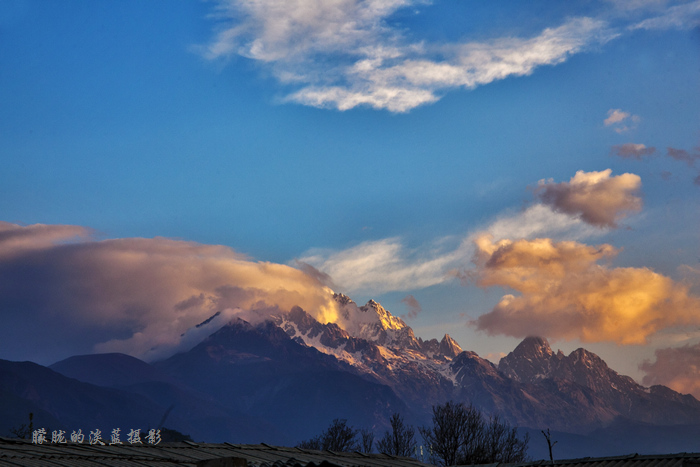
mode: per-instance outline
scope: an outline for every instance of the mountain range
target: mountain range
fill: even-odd
[[[545,457],[545,446],[539,430],[552,429],[558,457],[700,450],[700,401],[662,386],[645,387],[609,368],[600,357],[582,348],[565,355],[552,350],[544,338],[528,337],[496,365],[461,347],[447,334],[440,340],[421,340],[406,323],[372,300],[361,307],[343,294],[334,294],[340,313],[335,323],[322,323],[300,308],[272,315],[255,325],[236,317],[188,351],[151,364],[123,354],[77,355],[45,368],[29,362],[0,362],[0,435],[25,422],[27,412],[35,413],[35,425],[45,425],[47,429],[81,430],[168,426],[202,441],[291,445],[320,433],[334,418],[346,418],[351,425],[373,429],[378,438],[388,426],[389,417],[397,411],[415,425],[429,424],[432,406],[452,400],[475,405],[488,415],[496,415],[531,435],[531,456]]]

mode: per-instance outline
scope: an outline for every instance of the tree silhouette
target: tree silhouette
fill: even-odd
[[[357,442],[356,437],[359,431],[347,425],[347,420],[343,419],[334,419],[331,424],[322,434],[308,440],[303,441],[296,446],[303,449],[326,450],[340,452],[345,452],[359,450],[361,449]]]
[[[500,462],[505,463],[523,462],[527,459],[527,447],[530,437],[526,434],[522,440],[517,437],[517,428],[512,427],[497,416],[493,416],[486,419],[480,411],[472,405],[466,406],[462,403],[456,403],[451,401],[441,405],[433,406],[433,426],[420,428],[420,432],[427,446],[434,455],[432,461],[447,465],[483,464]]]
[[[545,438],[547,442],[549,451],[550,462],[553,464],[553,454],[552,450],[555,444],[557,444],[557,441],[552,442],[551,438],[550,429],[548,428],[546,432],[543,430],[541,431]]]
[[[415,436],[415,431],[414,427],[405,423],[403,417],[398,413],[394,413],[391,418],[391,431],[386,431],[384,437],[377,442],[377,448],[379,452],[396,456],[407,457],[413,456],[416,445]]]
[[[29,419],[29,425],[22,424],[18,427],[14,427],[9,430],[11,434],[21,439],[30,439],[33,431],[33,413],[30,412],[28,417]]]

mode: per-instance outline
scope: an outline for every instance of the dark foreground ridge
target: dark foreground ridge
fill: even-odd
[[[69,443],[63,444],[33,444],[25,440],[0,438],[0,465],[23,466],[63,466],[68,465],[129,467],[133,466],[228,467],[429,467],[433,466],[411,458],[389,456],[385,454],[369,454],[354,452],[315,451],[297,448],[271,446],[266,444],[216,444],[183,442],[155,445],[135,445],[104,446]],[[544,466],[579,467],[685,467],[700,465],[700,453],[680,453],[663,455],[644,455],[632,454],[624,456],[555,460],[552,464],[548,459],[515,464],[489,464],[490,467],[529,467]]]
[[[122,467],[141,466],[220,467],[275,467],[280,466],[297,467],[357,467],[361,466],[372,467],[426,467],[431,466],[411,458],[397,457],[381,454],[369,454],[354,452],[315,451],[296,448],[270,446],[266,444],[252,445],[226,443],[222,444],[211,444],[187,442],[167,443],[156,445],[96,445],[69,443],[63,444],[33,444],[25,440],[0,438],[0,465],[25,466],[54,466],[77,465],[88,467],[95,466],[117,466]]]

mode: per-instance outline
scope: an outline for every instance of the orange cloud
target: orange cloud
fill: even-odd
[[[331,290],[310,275],[286,265],[251,261],[227,247],[161,238],[132,238],[95,241],[87,229],[73,226],[20,226],[3,222],[0,226],[0,306],[4,326],[0,333],[0,355],[30,355],[33,348],[62,352],[119,351],[142,357],[165,352],[178,346],[184,332],[221,310],[227,316],[245,311],[264,315],[269,310],[288,310],[297,304],[326,323],[337,318]]]
[[[694,395],[696,398],[700,398],[700,343],[692,346],[687,345],[682,347],[659,349],[655,351],[656,360],[653,362],[646,360],[638,367],[646,373],[642,381],[646,386],[657,385],[665,385],[681,393]]]
[[[484,235],[476,239],[477,251],[474,258],[476,268],[467,275],[481,287],[502,286],[518,291],[520,295],[505,295],[492,311],[479,317],[473,324],[490,334],[503,334],[516,337],[535,335],[588,342],[612,341],[621,344],[643,344],[653,334],[662,329],[679,325],[700,323],[700,299],[690,294],[687,287],[647,268],[611,268],[597,263],[618,253],[611,245],[590,246],[575,242],[554,242],[549,239],[521,240],[516,241],[504,240],[494,243],[491,235]]]
[[[625,217],[627,213],[641,210],[642,201],[638,194],[641,186],[641,178],[634,174],[628,173],[611,177],[611,168],[600,172],[589,172],[579,171],[567,182],[555,183],[552,179],[539,181],[535,193],[543,202],[557,211],[578,217],[589,224],[601,227],[616,227],[619,220]]]

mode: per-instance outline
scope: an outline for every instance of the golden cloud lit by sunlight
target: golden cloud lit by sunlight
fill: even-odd
[[[27,333],[27,345],[31,345],[37,322],[54,323],[53,331],[45,338],[62,340],[70,336],[101,352],[122,352],[143,357],[150,353],[176,347],[183,333],[221,310],[253,313],[264,317],[272,311],[287,311],[298,305],[325,323],[338,318],[331,290],[314,277],[290,266],[265,262],[254,262],[226,247],[162,238],[127,238],[95,241],[89,230],[81,227],[40,225],[26,226],[2,223],[0,229],[0,304],[6,312],[6,327],[19,334]]]
[[[700,323],[700,298],[690,294],[687,286],[646,268],[614,268],[597,263],[616,255],[617,250],[609,245],[591,246],[572,241],[555,242],[546,238],[530,240],[501,240],[495,243],[490,235],[486,234],[475,239],[477,250],[474,257],[475,269],[463,273],[463,277],[472,280],[480,287],[500,286],[512,289],[521,295],[506,294],[490,312],[481,316],[473,322],[477,328],[493,335],[502,334],[517,337],[536,335],[588,342],[612,341],[621,344],[645,344],[648,338],[659,330],[679,325]]]

